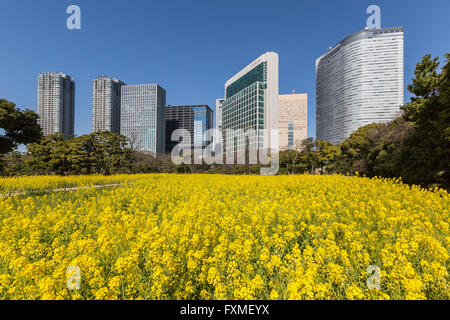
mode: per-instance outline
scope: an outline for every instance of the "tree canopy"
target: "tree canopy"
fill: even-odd
[[[27,144],[38,141],[42,138],[42,133],[37,121],[38,115],[34,112],[27,109],[22,111],[18,109],[14,103],[4,99],[0,99],[0,154],[5,154],[14,150],[21,144]]]
[[[96,132],[71,139],[65,140],[63,135],[58,133],[46,136],[41,142],[30,144],[28,148],[29,154],[27,164],[31,172],[39,174],[55,174],[59,175],[80,174],[102,174],[107,175],[115,173],[129,172],[131,165],[131,150],[126,147],[126,137],[109,132],[104,132]]]

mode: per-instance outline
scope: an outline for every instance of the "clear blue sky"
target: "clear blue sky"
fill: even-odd
[[[347,36],[364,28],[367,20],[366,9],[370,4],[380,5],[382,12],[382,27],[403,26],[405,30],[405,86],[409,83],[416,63],[427,53],[442,57],[445,52],[450,52],[450,0],[387,0],[383,1],[375,0],[279,0],[275,1],[249,0],[144,0],[88,0],[0,0],[0,97],[13,101],[21,108],[36,109],[38,72],[63,71],[76,79],[76,135],[91,132],[92,80],[99,75],[114,76],[129,84],[158,83],[167,90],[167,103],[172,105],[185,104],[207,104],[213,107],[216,98],[222,97],[225,81],[265,51],[277,51],[280,59],[280,93],[291,93],[294,88],[299,93],[308,93],[308,134],[315,137],[315,60],[330,47]],[[66,28],[66,8],[72,4],[80,5],[82,12],[82,31],[71,31]]]

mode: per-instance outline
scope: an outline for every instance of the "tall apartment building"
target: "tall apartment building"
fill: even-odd
[[[380,29],[363,30],[346,38],[330,49],[316,61],[316,115],[317,139],[324,140],[337,144],[342,142],[361,126],[377,122],[389,122],[400,115],[400,107],[404,102],[404,35],[402,27]]]
[[[205,132],[213,127],[213,110],[207,105],[169,106],[166,107],[166,152],[170,153],[175,145],[179,142],[170,140],[173,132],[178,129],[185,129],[189,131],[191,135],[191,144],[195,147],[199,147],[203,148],[211,141],[205,141],[203,138]]]
[[[92,121],[93,131],[109,131],[120,135],[121,100],[121,87],[126,84],[118,79],[107,77],[99,77],[93,81],[93,104],[92,108],[93,116]]]
[[[38,79],[38,113],[39,117],[38,122],[43,131],[44,135],[59,133],[63,134],[66,140],[67,139],[74,135],[74,121],[75,99],[75,82],[70,76],[63,73],[50,72],[48,73],[40,73]]]
[[[263,148],[278,149],[278,136],[274,137],[270,134],[272,129],[278,129],[278,54],[271,52],[267,52],[259,57],[231,78],[225,84],[225,98],[222,104],[222,129],[224,132],[224,138],[225,149],[234,139],[235,151],[241,151],[245,149],[246,141],[246,136],[243,132],[233,137],[227,136],[227,129],[248,131],[252,129],[258,132],[257,137],[250,140],[250,145],[254,148]],[[266,135],[260,130],[266,130]]]
[[[279,95],[279,120],[278,124],[279,130],[279,142],[280,150],[292,149],[296,149],[307,136],[307,94],[297,94],[294,92],[293,94]]]
[[[131,147],[137,150],[152,154],[161,154],[165,152],[165,127],[166,92],[163,88],[156,84],[144,84],[140,85],[126,85],[122,86],[121,97],[121,125],[120,133],[127,137]]]

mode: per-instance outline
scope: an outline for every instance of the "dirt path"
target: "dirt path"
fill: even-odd
[[[61,188],[50,190],[38,190],[34,192],[46,192],[53,193],[71,191],[75,191],[79,189],[81,189],[80,190],[93,188],[94,189],[110,187],[114,187],[124,185],[122,184],[107,184],[103,185],[95,185],[91,186],[75,187]],[[8,197],[18,195],[25,195],[34,191],[29,191],[27,192],[15,192],[4,194],[0,194],[0,197]]]

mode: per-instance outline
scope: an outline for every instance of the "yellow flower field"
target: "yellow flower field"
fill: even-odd
[[[127,175],[106,176],[94,175],[90,176],[71,176],[63,177],[51,176],[43,178],[41,177],[26,177],[0,178],[0,195],[5,194],[11,194],[27,192],[43,192],[61,188],[80,187],[94,185],[115,184],[119,184],[125,181],[129,181],[138,178]]]
[[[443,190],[429,191],[403,185],[397,181],[339,176],[264,176],[178,175],[164,174],[108,177],[40,177],[0,179],[0,252],[0,298],[5,299],[450,299],[449,250],[450,246],[449,217],[450,196]],[[123,184],[115,187],[79,189],[75,191],[20,194],[6,197],[6,191],[47,191],[53,186],[102,184],[111,182]],[[369,289],[366,281],[371,275],[366,271],[369,266],[377,266],[380,271],[380,289]],[[82,274],[77,290],[77,270]]]

